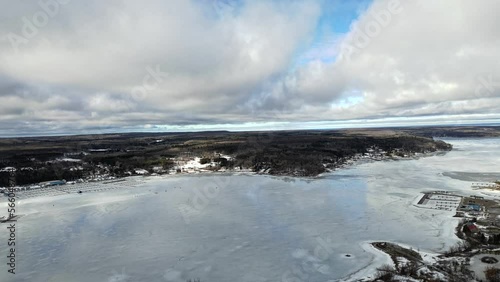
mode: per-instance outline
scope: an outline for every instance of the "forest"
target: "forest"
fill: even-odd
[[[315,176],[340,165],[356,155],[367,153],[369,149],[375,148],[389,156],[402,156],[421,153],[452,150],[451,145],[429,137],[419,136],[404,130],[371,129],[367,130],[327,130],[248,132],[227,132],[223,131],[186,133],[136,133],[43,137],[10,138],[0,139],[0,186],[7,187],[13,170],[17,186],[53,180],[65,180],[70,181],[98,174],[106,174],[118,177],[129,175],[132,170],[140,168],[152,172],[156,168],[167,172],[173,167],[175,158],[201,157],[203,162],[215,162],[219,165],[215,169],[223,168],[227,169],[240,168],[250,169],[257,172],[264,171],[272,175]],[[221,157],[223,154],[232,158]]]

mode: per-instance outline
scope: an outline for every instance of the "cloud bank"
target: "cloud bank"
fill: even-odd
[[[345,120],[408,119],[436,116],[438,120],[471,119],[498,121],[500,117],[500,62],[498,52],[500,45],[500,19],[494,13],[500,9],[499,1],[487,0],[476,3],[469,1],[374,1],[352,22],[348,32],[324,39],[317,34],[324,11],[342,6],[342,1],[232,1],[228,0],[102,1],[42,0],[38,2],[29,1],[3,2],[9,9],[0,10],[0,135],[31,134],[78,133],[97,131],[211,129],[237,129],[259,124],[284,123],[296,127],[310,122],[340,124]]]

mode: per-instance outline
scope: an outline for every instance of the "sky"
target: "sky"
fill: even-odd
[[[500,0],[473,1],[461,0],[266,0],[148,0],[142,1],[60,0],[16,1],[0,0],[0,65],[0,137],[14,136],[146,131],[254,130],[343,128],[350,127],[495,123],[500,122],[500,16]]]

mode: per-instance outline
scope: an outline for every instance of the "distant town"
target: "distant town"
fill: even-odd
[[[500,273],[499,269],[491,266],[500,262],[500,202],[477,195],[464,196],[445,191],[432,191],[423,193],[421,197],[415,200],[414,206],[420,208],[439,211],[446,211],[455,212],[454,217],[461,219],[455,229],[456,236],[463,240],[442,254],[432,254],[421,252],[410,247],[401,246],[397,244],[386,242],[377,242],[371,243],[374,247],[390,255],[395,267],[389,266],[384,266],[378,269],[378,277],[373,281],[402,281],[406,279],[418,279],[418,281],[478,281],[494,281]],[[495,193],[500,193],[500,180],[495,182],[471,183],[471,189],[483,189]]]

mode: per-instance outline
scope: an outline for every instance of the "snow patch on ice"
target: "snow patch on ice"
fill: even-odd
[[[384,252],[377,249],[373,246],[371,241],[365,241],[360,244],[360,247],[365,251],[373,255],[373,257],[370,263],[366,266],[352,273],[339,281],[339,282],[360,281],[368,280],[376,278],[373,276],[377,273],[377,269],[384,265],[388,265],[395,266],[390,256]]]

